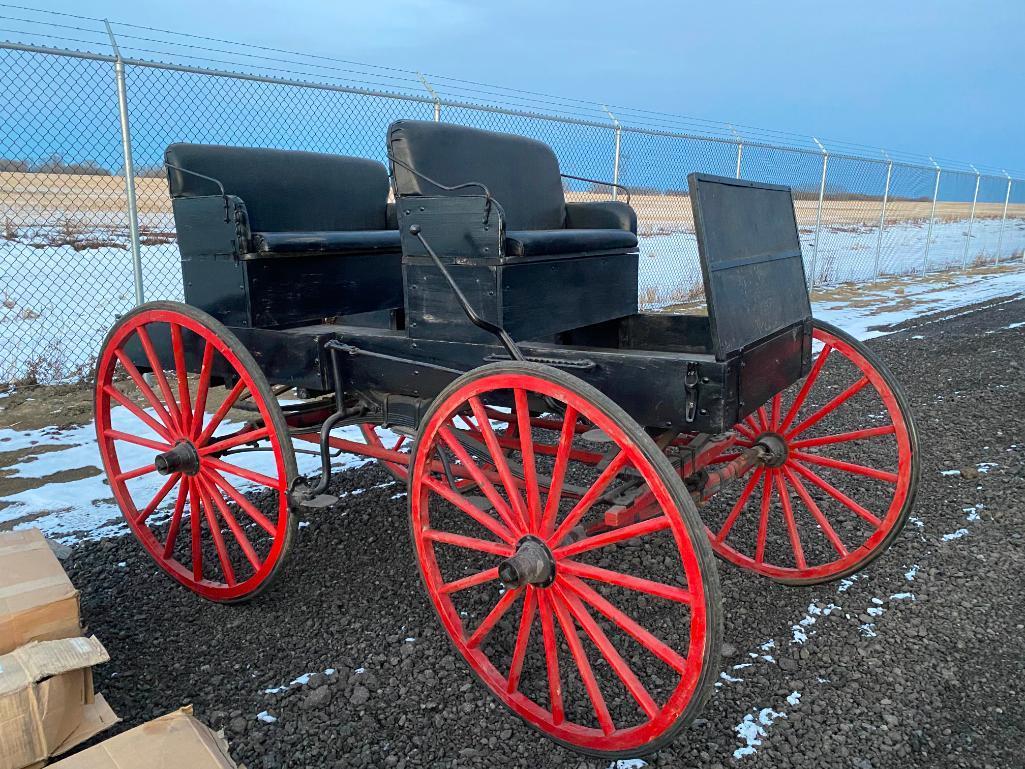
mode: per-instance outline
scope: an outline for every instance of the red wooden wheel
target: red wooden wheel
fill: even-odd
[[[571,748],[593,755],[618,758],[649,752],[666,744],[700,709],[717,675],[721,632],[719,587],[714,562],[693,504],[665,456],[638,424],[603,394],[569,374],[534,363],[498,363],[464,374],[438,396],[421,426],[414,449],[409,493],[411,530],[423,582],[445,630],[475,674],[499,700],[536,729]],[[500,439],[486,409],[501,407],[518,426],[515,448]],[[468,449],[457,434],[464,416],[472,415],[481,429],[482,445]],[[590,461],[596,445],[583,443],[581,424],[604,435],[598,462]],[[588,536],[586,530],[600,520],[617,522],[600,535]],[[459,489],[455,480],[469,474],[476,482],[472,495]],[[544,427],[531,422],[532,414],[547,413]],[[556,446],[552,454],[535,451],[537,446]]]
[[[178,303],[157,302],[143,305],[120,319],[105,340],[97,366],[95,404],[98,445],[113,494],[129,527],[157,563],[175,579],[205,598],[226,603],[250,598],[269,584],[288,549],[296,523],[289,510],[289,488],[298,471],[281,410],[251,355],[228,329],[204,312]],[[242,401],[248,401],[242,424],[233,419]]]
[[[727,561],[788,584],[815,584],[850,575],[881,555],[901,529],[913,505],[918,479],[917,433],[902,389],[881,361],[863,344],[830,324],[815,321],[814,336],[818,353],[809,375],[735,426],[743,448],[766,436],[785,447],[779,462],[754,470],[743,482],[719,493],[703,511],[714,550]],[[727,461],[737,454],[730,454],[717,461]]]

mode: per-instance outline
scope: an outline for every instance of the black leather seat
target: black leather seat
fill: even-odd
[[[197,144],[171,144],[165,152],[171,198],[217,195],[223,192],[240,198],[245,204],[250,230],[261,233],[302,232],[377,231],[397,228],[396,224],[388,219],[388,173],[381,163],[369,159],[299,151]]]
[[[186,287],[186,301],[210,312],[231,327],[279,328],[320,322],[325,318],[394,310],[402,307],[401,247],[394,209],[388,202],[389,180],[385,165],[369,159],[298,151],[209,145],[173,144],[164,152]]]
[[[636,214],[630,206],[618,201],[566,203],[558,160],[548,146],[532,139],[449,124],[423,121],[398,121],[389,127],[389,148],[392,159],[392,176],[396,197],[421,196],[474,195],[484,193],[479,187],[447,190],[437,185],[454,186],[474,182],[483,184],[502,209],[506,228],[505,257],[581,254],[631,251],[637,247]]]

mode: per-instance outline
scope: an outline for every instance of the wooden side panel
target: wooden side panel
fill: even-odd
[[[535,261],[508,261],[500,267],[502,314],[502,322],[508,332],[516,339],[536,339],[571,329],[637,313],[638,258],[636,254],[613,254],[605,256],[592,256]]]
[[[326,318],[402,307],[401,255],[396,254],[364,254],[346,255],[313,254],[301,256],[245,260],[251,306],[253,326],[271,328],[317,322]]]

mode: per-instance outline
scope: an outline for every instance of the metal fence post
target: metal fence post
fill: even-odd
[[[822,213],[828,163],[829,156],[827,151],[820,141],[816,138],[812,137],[821,150],[823,159],[819,193],[818,200],[811,264],[810,289],[814,288],[817,280],[816,269],[821,227]]]
[[[881,207],[877,240],[877,246],[874,264],[874,277],[878,278],[880,274],[880,268],[881,250],[886,211],[892,175],[893,162],[888,156],[884,149],[883,154],[888,158],[886,178]]]
[[[123,154],[127,204],[129,217],[129,232],[136,305],[142,304],[145,300],[139,232],[137,203],[128,108],[124,63],[109,22],[104,21],[115,56],[115,75],[117,91]]]
[[[927,273],[928,265],[928,259],[932,238],[932,232],[935,219],[935,215],[941,174],[941,168],[930,155],[930,160],[935,167],[936,173],[930,214],[927,232],[927,238],[923,262],[923,274]]]
[[[976,181],[969,222],[966,237],[963,257],[962,262],[962,270],[967,269],[968,255],[976,209],[977,200],[981,178],[981,174],[974,165],[969,165],[976,174]]]
[[[434,103],[434,111],[433,116],[434,122],[440,122],[441,110],[441,101],[439,97],[422,73],[418,71],[417,76],[428,92]]]
[[[1003,172],[1007,178],[1007,185],[1001,220],[999,226],[995,261],[995,265],[999,265],[1002,251],[1002,242],[1004,225],[1006,220],[1012,184],[1012,177],[1004,170]]]
[[[729,124],[730,131],[735,138],[737,146],[735,177],[737,179],[741,178],[741,172],[743,152],[743,142],[742,138],[733,125]]]
[[[620,174],[621,152],[621,124],[613,113],[603,104],[603,108],[613,122],[614,130],[614,147],[612,200],[618,200],[618,187]]]

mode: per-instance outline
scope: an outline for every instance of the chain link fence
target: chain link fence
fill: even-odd
[[[0,134],[0,380],[59,381],[89,375],[96,350],[115,317],[140,299],[182,299],[181,272],[162,161],[163,150],[170,142],[196,142],[300,149],[385,159],[385,129],[394,119],[435,119],[530,136],[553,146],[565,174],[619,182],[629,188],[639,222],[641,265],[639,292],[643,307],[656,310],[702,297],[702,284],[685,177],[693,170],[791,186],[811,287],[1025,260],[1025,181],[953,165],[864,156],[817,143],[809,148],[751,138],[732,129],[729,133],[666,130],[656,113],[602,111],[597,117],[535,112],[536,99],[508,94],[509,107],[472,103],[472,89],[463,85],[459,98],[441,97],[423,77],[425,96],[269,74],[266,67],[243,73],[26,44],[0,43],[0,91],[6,95]],[[568,199],[608,198],[612,187],[567,181]]]

